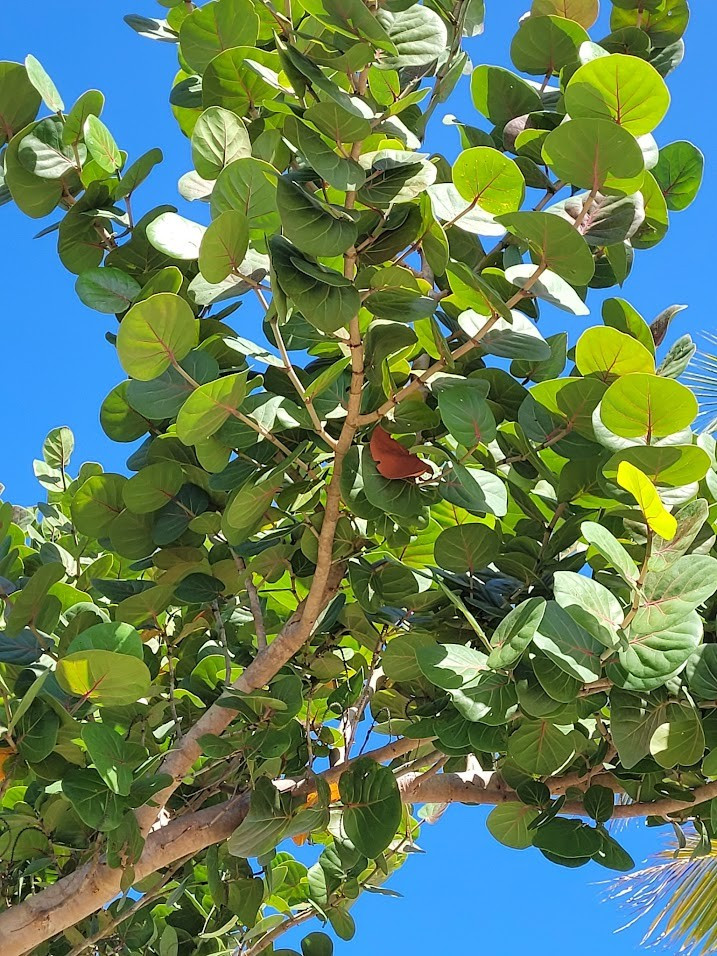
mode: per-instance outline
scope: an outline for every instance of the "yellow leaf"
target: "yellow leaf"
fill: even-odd
[[[677,530],[677,522],[673,515],[669,513],[663,504],[654,485],[644,473],[627,461],[619,463],[617,474],[617,483],[635,498],[642,512],[649,527],[666,540],[672,540]]]

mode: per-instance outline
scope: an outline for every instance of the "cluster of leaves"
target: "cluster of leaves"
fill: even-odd
[[[59,210],[58,250],[84,304],[119,321],[108,337],[127,375],[105,398],[99,418],[110,439],[134,444],[125,476],[90,462],[71,475],[72,432],[51,432],[35,471],[48,499],[34,510],[0,508],[0,693],[4,699],[0,879],[8,911],[97,855],[141,896],[52,930],[32,952],[62,956],[94,946],[98,952],[175,954],[270,953],[281,932],[316,915],[346,939],[354,933],[350,907],[362,890],[376,891],[415,847],[419,828],[478,765],[501,782],[487,827],[507,847],[535,847],[555,863],[628,869],[633,863],[607,830],[616,791],[630,796],[654,824],[694,819],[703,847],[717,834],[711,782],[717,775],[717,647],[712,641],[717,575],[717,455],[713,439],[693,432],[698,402],[680,379],[695,349],[687,336],[656,359],[676,306],[649,325],[625,298],[608,298],[599,323],[570,343],[567,331],[544,338],[536,323],[544,307],[587,316],[589,290],[623,286],[638,253],[664,240],[671,212],[687,207],[699,190],[703,157],[690,142],[659,145],[653,135],[670,105],[666,78],[683,58],[687,0],[613,0],[610,35],[593,43],[598,0],[535,0],[510,49],[516,70],[470,65],[461,41],[482,32],[483,1],[329,0],[213,0],[203,6],[164,0],[168,19],[126,18],[137,33],[177,45],[180,65],[169,99],[191,147],[193,169],[178,183],[181,196],[209,204],[210,225],[192,222],[165,205],[134,218],[134,195],[162,158],[156,149],[130,163],[101,119],[103,96],[89,90],[70,110],[37,60],[0,64],[0,196],[36,219]],[[233,831],[150,868],[148,832],[160,810],[166,823],[211,810],[214,820],[237,813]],[[479,126],[453,119],[462,149],[454,164],[422,149],[429,119],[467,71]],[[246,298],[261,305],[267,343],[249,342],[232,327]],[[400,737],[394,763],[350,756],[372,734]],[[308,837],[321,853],[308,867],[277,845]],[[330,938],[313,932],[302,943],[305,956],[331,954]],[[415,820],[422,784],[433,795]]]

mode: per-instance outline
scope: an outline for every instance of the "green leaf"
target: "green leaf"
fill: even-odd
[[[340,273],[314,262],[303,256],[299,249],[280,236],[274,236],[268,241],[278,288],[288,298],[292,300],[310,324],[324,332],[333,332],[348,324],[351,318],[357,314],[360,306],[359,294],[354,284]]]
[[[58,113],[64,110],[64,103],[55,85],[39,61],[33,55],[28,55],[25,60],[25,67],[29,81],[39,94],[49,110],[54,113]]]
[[[680,141],[663,146],[660,150],[658,163],[653,172],[665,199],[668,209],[678,211],[683,210],[690,206],[696,197],[702,182],[704,167],[704,157],[700,150],[690,142]]]
[[[521,803],[504,803],[493,808],[486,820],[486,826],[493,837],[504,846],[519,850],[526,849],[532,845],[535,831],[530,829],[530,824],[534,822],[541,813],[536,808],[527,806]]]
[[[496,126],[501,129],[513,118],[537,111],[542,110],[542,103],[537,91],[524,80],[504,68],[495,66],[478,66],[473,72],[471,79],[471,96],[476,109]]]
[[[618,650],[619,665],[608,664],[607,675],[614,682],[628,690],[653,690],[663,685],[682,670],[702,639],[702,624],[697,612],[686,610],[687,605],[678,600],[672,604],[673,615],[670,623],[654,625],[656,614],[651,614],[649,607],[640,608],[637,613],[628,631],[626,648]],[[681,609],[682,613],[679,619],[675,616]]]
[[[319,932],[313,932],[304,937],[301,943],[301,948],[303,956],[333,956],[333,943],[330,938],[325,933]]]
[[[644,178],[644,156],[634,136],[611,120],[589,118],[576,118],[565,122],[549,133],[543,145],[543,158],[559,179],[584,189],[624,195],[633,193],[640,189]]]
[[[140,284],[131,276],[119,269],[108,267],[97,267],[83,272],[78,278],[75,285],[75,289],[79,298],[86,306],[102,313],[113,314],[125,312],[132,304],[139,295],[141,288]]]
[[[618,630],[623,620],[623,610],[617,598],[604,586],[583,574],[567,571],[556,571],[553,586],[555,600],[572,618],[604,646],[610,648],[615,647],[618,641]]]
[[[284,235],[304,252],[314,256],[328,256],[341,254],[355,243],[358,233],[357,226],[349,214],[340,207],[326,206],[298,184],[281,177],[277,185],[277,202],[281,218]]]
[[[201,243],[207,228],[172,212],[164,212],[159,215],[147,226],[146,235],[149,242],[154,248],[171,258],[190,261],[198,258]]]
[[[402,816],[401,797],[392,771],[364,756],[352,764],[339,779],[339,792],[344,809],[342,815],[343,826],[348,837],[358,851],[370,859],[375,859],[388,847],[394,838]]]
[[[195,9],[182,21],[179,32],[180,44],[183,57],[193,70],[202,73],[216,56],[229,48],[255,45],[259,31],[259,18],[250,3],[236,3],[232,0],[211,0],[213,1]]]
[[[19,151],[25,136],[31,133],[40,124],[32,124],[15,135],[10,141],[4,154],[5,174],[5,183],[15,203],[21,211],[32,218],[41,218],[49,214],[59,203],[62,195],[62,182],[50,179],[43,179],[26,170],[19,158]]]
[[[251,234],[272,234],[278,230],[280,221],[277,209],[276,187],[277,177],[276,171],[267,163],[252,157],[245,157],[235,160],[223,169],[218,177],[211,196],[211,209],[214,219],[227,210],[237,210],[246,214]]]
[[[614,328],[598,326],[587,330],[582,334],[576,346],[575,361],[578,369],[582,375],[595,375],[605,381],[631,373],[643,373],[654,374],[655,366],[653,354],[635,338]]]
[[[583,522],[581,526],[582,535],[608,562],[611,566],[617,570],[628,583],[633,583],[637,580],[639,573],[637,566],[627,551],[620,543],[608,530],[593,522]]]
[[[709,700],[717,699],[717,644],[704,644],[697,648],[693,655],[689,659],[685,671],[685,675],[690,691],[700,699]]]
[[[655,344],[649,327],[643,318],[631,304],[623,299],[617,298],[609,298],[602,305],[602,315],[605,325],[626,333],[639,341],[654,357],[655,349]]]
[[[544,266],[568,282],[577,285],[587,284],[593,277],[595,269],[592,254],[585,240],[571,224],[560,217],[541,212],[517,212],[507,215],[500,216],[498,221],[511,233],[526,243],[538,265]]]
[[[683,702],[669,701],[661,716],[661,721],[654,730],[650,739],[650,752],[660,766],[670,769],[678,765],[690,766],[700,762],[705,750],[705,737],[699,714],[693,705]]]
[[[486,669],[486,655],[463,645],[443,644],[433,643],[417,649],[416,658],[423,675],[435,686],[448,690],[455,690],[474,685],[479,677]]]
[[[247,390],[247,373],[243,372],[226,376],[199,387],[188,397],[177,417],[177,434],[186,445],[195,444],[215,434],[224,423],[239,407],[245,398]]]
[[[624,376],[613,383],[608,389],[601,403],[600,416],[606,427],[615,434],[627,438],[641,438],[648,435],[648,440],[667,436],[688,428],[698,413],[697,401],[690,389],[676,381],[645,373],[633,373]]]
[[[666,115],[670,102],[670,95],[665,82],[652,65],[638,57],[622,54],[614,54],[591,61],[580,67],[572,77],[565,91],[565,108],[572,118],[610,119],[635,136],[643,135],[652,132]]]
[[[251,156],[251,145],[245,125],[235,113],[217,106],[212,106],[205,110],[198,119],[191,136],[192,159],[198,175],[207,180],[215,180],[223,169],[235,160]]]
[[[90,115],[99,116],[104,108],[105,100],[104,95],[98,90],[89,90],[81,95],[66,116],[62,134],[63,143],[67,145],[79,144],[84,135],[85,123]]]
[[[72,432],[66,425],[51,431],[47,436],[43,444],[43,458],[50,467],[66,470],[75,445],[75,440]]]
[[[123,508],[122,491],[127,479],[123,476],[114,474],[102,474],[91,477],[80,486],[72,501],[71,509],[73,524],[78,532],[93,538],[102,537],[108,532],[114,520]]]
[[[184,481],[184,476],[181,468],[178,463],[171,461],[162,461],[147,466],[129,480],[123,487],[123,499],[126,506],[136,514],[146,514],[158,510],[169,502],[179,491]]]
[[[287,116],[284,125],[284,133],[305,157],[315,171],[333,187],[343,191],[360,189],[364,184],[366,177],[365,171],[356,161],[340,156],[323,140],[319,134],[293,116]],[[363,3],[359,3],[364,10]]]
[[[488,444],[494,439],[496,432],[495,419],[481,389],[465,383],[440,390],[438,395],[439,409],[443,422],[456,440],[467,448],[474,448],[481,444]]]
[[[536,829],[533,844],[540,849],[556,856],[571,859],[589,858],[599,851],[601,846],[601,837],[597,830],[577,820],[556,817]]]
[[[142,640],[138,631],[128,624],[120,622],[108,622],[94,625],[84,630],[71,641],[67,649],[69,653],[87,650],[107,650],[137,658],[141,662],[144,658]]]
[[[562,278],[549,270],[542,272],[539,278],[535,281],[536,266],[532,264],[520,264],[508,268],[505,273],[506,279],[511,283],[525,289],[529,288],[533,295],[564,311],[574,315],[589,315],[589,309],[574,289]],[[546,348],[545,353],[550,351]]]
[[[191,309],[187,303],[177,295],[169,293],[159,293],[133,305],[122,321],[117,338],[117,349],[122,366],[130,376],[141,381],[148,381],[157,377],[186,357],[191,348],[197,344],[197,324]]]
[[[23,137],[18,150],[18,158],[25,170],[42,179],[58,180],[75,170],[75,158],[72,148],[64,144],[62,139],[63,125],[59,117],[47,117],[36,124],[28,134]],[[83,146],[80,156],[87,155]]]
[[[204,107],[219,106],[250,119],[252,111],[261,106],[264,101],[274,100],[278,90],[286,90],[278,83],[278,76],[281,65],[278,55],[273,51],[266,51],[250,45],[243,45],[224,50],[207,65],[202,82],[202,103]]]
[[[554,15],[572,20],[587,29],[594,25],[598,17],[599,9],[599,0],[532,0],[531,15],[536,16]]]
[[[247,252],[249,241],[249,230],[246,216],[238,210],[228,210],[217,217],[208,227],[202,238],[199,250],[199,267],[202,274],[207,281],[214,283],[222,282],[230,274],[240,272],[241,265]]]
[[[123,165],[122,157],[118,147],[108,129],[96,115],[91,112],[85,121],[83,130],[85,143],[90,154],[95,163],[104,171],[110,174],[116,173]]]
[[[2,119],[0,126],[0,146],[4,145],[18,132],[34,121],[41,103],[41,96],[30,79],[24,65],[10,61],[0,61],[0,115]]]
[[[145,760],[147,752],[143,746],[126,740],[108,725],[96,721],[82,726],[82,737],[92,762],[107,786],[115,793],[125,796],[129,795],[133,779],[133,771]]]
[[[539,627],[546,609],[546,602],[541,598],[530,598],[511,610],[497,627],[491,639],[492,648],[487,661],[488,667],[496,669],[508,669],[518,662],[533,639]]]
[[[522,72],[538,76],[548,76],[560,72],[564,66],[577,62],[578,48],[590,39],[584,28],[579,23],[561,16],[538,16],[532,15],[522,21],[520,27],[511,44],[511,58],[516,68]]]
[[[650,744],[654,731],[663,723],[667,702],[666,694],[662,692],[651,695],[630,693],[616,689],[611,692],[611,733],[623,766],[629,770],[650,753]]]
[[[445,52],[447,41],[447,32],[444,22],[433,9],[416,4],[393,12],[380,8],[375,18],[383,28],[395,49],[395,53],[382,56],[378,63],[379,69],[392,70],[427,65],[438,59]]]
[[[513,161],[497,150],[487,147],[478,146],[462,152],[455,161],[452,172],[453,182],[461,196],[466,200],[493,214],[512,212],[518,209],[522,203],[525,191],[525,180],[520,170]]]
[[[420,632],[415,632],[410,634],[400,635],[392,639],[388,644],[382,658],[383,671],[390,680],[401,681],[412,681],[417,679],[423,674],[417,656],[420,649],[435,644],[434,638],[428,634]]]
[[[78,697],[82,697],[105,706],[119,706],[136,703],[140,698],[147,696],[151,682],[150,672],[143,662],[133,657],[111,651],[98,649],[78,651],[70,654],[58,661],[56,672],[58,682],[64,691]]]
[[[556,602],[549,601],[547,605],[537,632],[533,639],[535,645],[566,673],[578,680],[588,683],[599,679],[602,669],[600,657],[602,652],[601,646],[592,634],[576,621]]]
[[[521,725],[509,738],[508,751],[513,760],[526,772],[541,775],[549,775],[557,773],[573,759],[576,754],[572,727],[560,727],[546,721],[536,720],[525,720]]]
[[[476,570],[486,568],[498,556],[501,540],[499,534],[487,526],[475,523],[470,523],[444,529],[435,541],[434,550],[435,560],[439,567],[452,572],[474,574]]]
[[[110,832],[120,826],[125,810],[125,806],[119,796],[108,789],[101,777],[94,770],[86,769],[72,769],[62,777],[62,791],[80,818],[88,827],[103,832]]]
[[[602,824],[608,821],[613,815],[615,799],[613,790],[600,785],[591,785],[587,790],[583,798],[583,804],[588,815],[598,824]]]

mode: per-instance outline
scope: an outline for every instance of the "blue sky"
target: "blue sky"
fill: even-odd
[[[607,872],[594,865],[572,872],[546,863],[537,852],[504,850],[485,832],[483,809],[456,806],[434,827],[426,827],[421,842],[428,855],[414,858],[391,883],[405,898],[397,900],[368,895],[355,907],[357,938],[341,950],[356,954],[374,951],[403,956],[434,946],[449,952],[548,950],[552,956],[573,956],[577,939],[589,955],[609,947],[612,956],[639,953],[637,928],[612,936],[624,915],[613,904],[599,902]],[[98,409],[103,397],[122,376],[114,352],[103,337],[111,322],[81,305],[74,295],[74,280],[57,261],[53,236],[33,241],[33,235],[49,223],[26,220],[11,206],[0,207],[0,258],[3,270],[0,394],[3,431],[0,477],[7,500],[28,505],[38,499],[31,466],[49,429],[67,423],[77,437],[77,460],[100,460],[107,470],[122,470],[128,450],[110,442],[99,428]],[[173,46],[143,41],[121,22],[126,12],[161,17],[161,8],[151,0],[28,0],[4,5],[0,58],[21,61],[29,51],[36,55],[54,78],[68,104],[86,89],[100,88],[108,98],[104,118],[131,160],[153,146],[161,146],[166,158],[136,199],[139,212],[159,203],[175,203],[185,215],[204,218],[206,211],[181,203],[175,181],[190,167],[188,144],[173,122],[166,97],[176,62]],[[709,105],[705,79],[714,59],[712,40],[717,31],[717,3],[695,0],[685,63],[669,80],[674,102],[668,117],[656,133],[660,145],[685,137],[697,143],[707,156],[706,180],[698,200],[689,210],[673,216],[669,236],[659,247],[639,254],[624,293],[649,320],[672,302],[690,305],[673,326],[674,333],[716,331],[711,280],[715,269],[711,242],[705,241],[717,199],[713,159],[717,152],[717,131],[703,116]],[[507,64],[510,39],[529,0],[489,0],[485,35],[467,44],[473,63]],[[664,844],[664,832],[634,826],[620,834],[638,862]],[[465,79],[443,111],[477,124]],[[453,158],[458,149],[456,132],[438,125],[427,144]],[[580,331],[582,322],[560,313],[543,318],[544,331]],[[258,317],[248,303],[234,318],[243,335],[258,338]],[[598,39],[606,33],[604,14],[592,35]],[[594,321],[599,321],[599,296],[591,296]]]

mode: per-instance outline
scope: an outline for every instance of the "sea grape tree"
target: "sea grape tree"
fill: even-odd
[[[143,208],[145,179],[161,180],[161,151],[129,158],[102,120],[103,94],[91,89],[70,107],[36,58],[0,64],[0,196],[46,226],[82,302],[100,313],[127,377],[111,387],[98,415],[108,437],[131,446],[124,474],[72,463],[73,433],[64,426],[49,434],[34,470],[47,498],[35,508],[0,507],[0,767],[0,935],[2,954],[272,954],[287,930],[315,918],[301,945],[305,956],[324,956],[355,932],[351,906],[363,891],[390,894],[390,876],[417,847],[419,832],[453,802],[494,805],[486,824],[497,841],[564,865],[629,870],[633,862],[606,825],[612,817],[645,817],[649,825],[694,826],[703,847],[717,835],[716,454],[713,438],[696,432],[698,401],[681,379],[695,349],[688,336],[665,344],[675,306],[648,324],[621,291],[698,190],[704,161],[695,145],[659,140],[689,16],[687,0],[615,0],[598,22],[598,0],[534,0],[509,49],[515,70],[469,62],[463,40],[483,32],[483,0],[209,0],[160,0],[166,20],[131,14],[126,21],[142,37],[177,45],[178,73],[166,87],[192,166],[177,188],[199,210],[193,222],[170,205]],[[468,74],[474,111],[451,122],[461,150],[454,163],[425,147],[443,104]],[[544,337],[539,313],[558,309],[566,330]],[[597,290],[606,290],[599,320],[577,336]],[[472,56],[494,61],[489,34],[470,46]],[[265,337],[256,343],[245,332],[259,307]],[[666,295],[678,291],[678,277],[665,277]]]

